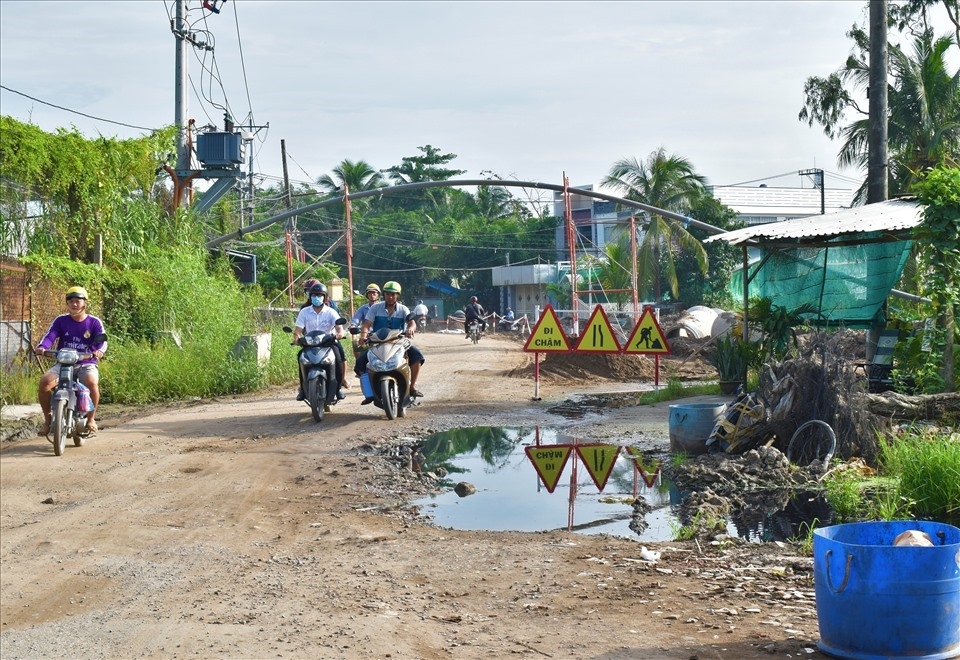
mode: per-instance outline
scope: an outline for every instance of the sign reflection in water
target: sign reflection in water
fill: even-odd
[[[467,530],[500,530],[539,531],[565,529],[586,533],[604,533],[647,541],[671,540],[680,526],[669,507],[680,497],[658,476],[649,487],[635,470],[633,459],[620,452],[601,494],[590,474],[573,451],[563,468],[553,493],[546,487],[525,451],[528,446],[571,445],[583,444],[578,439],[549,428],[473,427],[442,432],[429,437],[423,449],[426,460],[424,471],[431,472],[442,466],[447,470],[443,485],[450,487],[463,480],[476,485],[477,494],[462,499],[452,491],[419,499],[416,503],[439,526]],[[632,500],[640,496],[655,510],[645,515],[647,528],[639,535],[628,527],[633,514]]]

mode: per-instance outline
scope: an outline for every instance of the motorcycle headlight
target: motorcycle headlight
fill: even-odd
[[[405,358],[401,352],[394,353],[388,358],[384,360],[375,355],[370,355],[369,360],[369,365],[376,371],[390,371],[398,369]]]
[[[57,361],[62,364],[68,365],[72,365],[76,364],[79,358],[79,353],[74,349],[59,349],[57,355]]]

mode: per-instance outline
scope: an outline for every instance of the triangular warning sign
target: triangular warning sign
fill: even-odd
[[[643,313],[632,333],[624,349],[624,353],[649,354],[665,354],[670,353],[670,347],[650,307],[646,307]]]
[[[569,342],[561,327],[559,320],[551,305],[547,305],[541,317],[534,327],[522,350],[530,352],[569,352],[570,348]]]
[[[576,450],[597,487],[599,491],[603,490],[615,464],[620,451],[620,445],[593,444],[576,445]]]
[[[525,447],[525,452],[532,463],[548,492],[553,493],[558,483],[564,467],[571,453],[572,445],[538,445]]]
[[[661,472],[663,461],[662,459],[653,460],[647,462],[640,449],[632,446],[626,446],[625,450],[627,454],[634,462],[636,468],[647,487],[651,488],[655,485],[657,478]]]
[[[580,352],[619,353],[621,348],[607,316],[602,306],[597,305],[577,343],[574,350]]]

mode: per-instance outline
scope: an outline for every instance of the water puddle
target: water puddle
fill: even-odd
[[[460,530],[517,531],[567,530],[588,534],[607,534],[648,542],[673,540],[682,526],[678,516],[683,495],[658,469],[662,461],[670,460],[670,454],[655,455],[632,447],[586,442],[552,428],[472,427],[436,433],[423,441],[424,471],[447,471],[440,485],[452,490],[415,500],[422,513],[438,526]],[[728,534],[752,541],[786,540],[803,532],[801,524],[818,517],[822,524],[829,512],[826,504],[818,498],[804,493],[784,493],[773,498],[783,510],[737,514],[728,521]],[[462,481],[475,485],[476,493],[461,498],[452,488]],[[642,497],[644,513],[635,513],[633,500]]]

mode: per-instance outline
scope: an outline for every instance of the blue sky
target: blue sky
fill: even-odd
[[[209,53],[191,52],[189,116],[201,124],[222,124],[223,106],[229,106],[236,120],[270,127],[257,131],[254,170],[274,182],[282,176],[280,141],[285,140],[291,180],[314,180],[344,159],[365,160],[378,168],[389,168],[427,144],[459,155],[453,163],[474,179],[489,170],[505,178],[560,183],[565,172],[574,185],[598,182],[618,158],[644,158],[658,147],[687,158],[712,184],[725,185],[789,174],[769,185],[801,186],[796,171],[819,166],[828,172],[827,187],[853,187],[860,173],[835,165],[839,145],[798,120],[806,77],[828,75],[842,64],[852,45],[844,35],[854,22],[865,22],[865,1],[691,2],[294,2],[228,1],[216,15],[190,0],[188,16],[195,30],[207,30],[214,45],[215,69]],[[174,4],[157,0],[65,2],[1,0],[0,5],[0,85],[77,112],[138,127],[157,127],[174,122],[174,41],[168,20]],[[0,113],[50,129],[74,125],[87,136],[134,137],[144,131],[80,116],[0,88]]]

